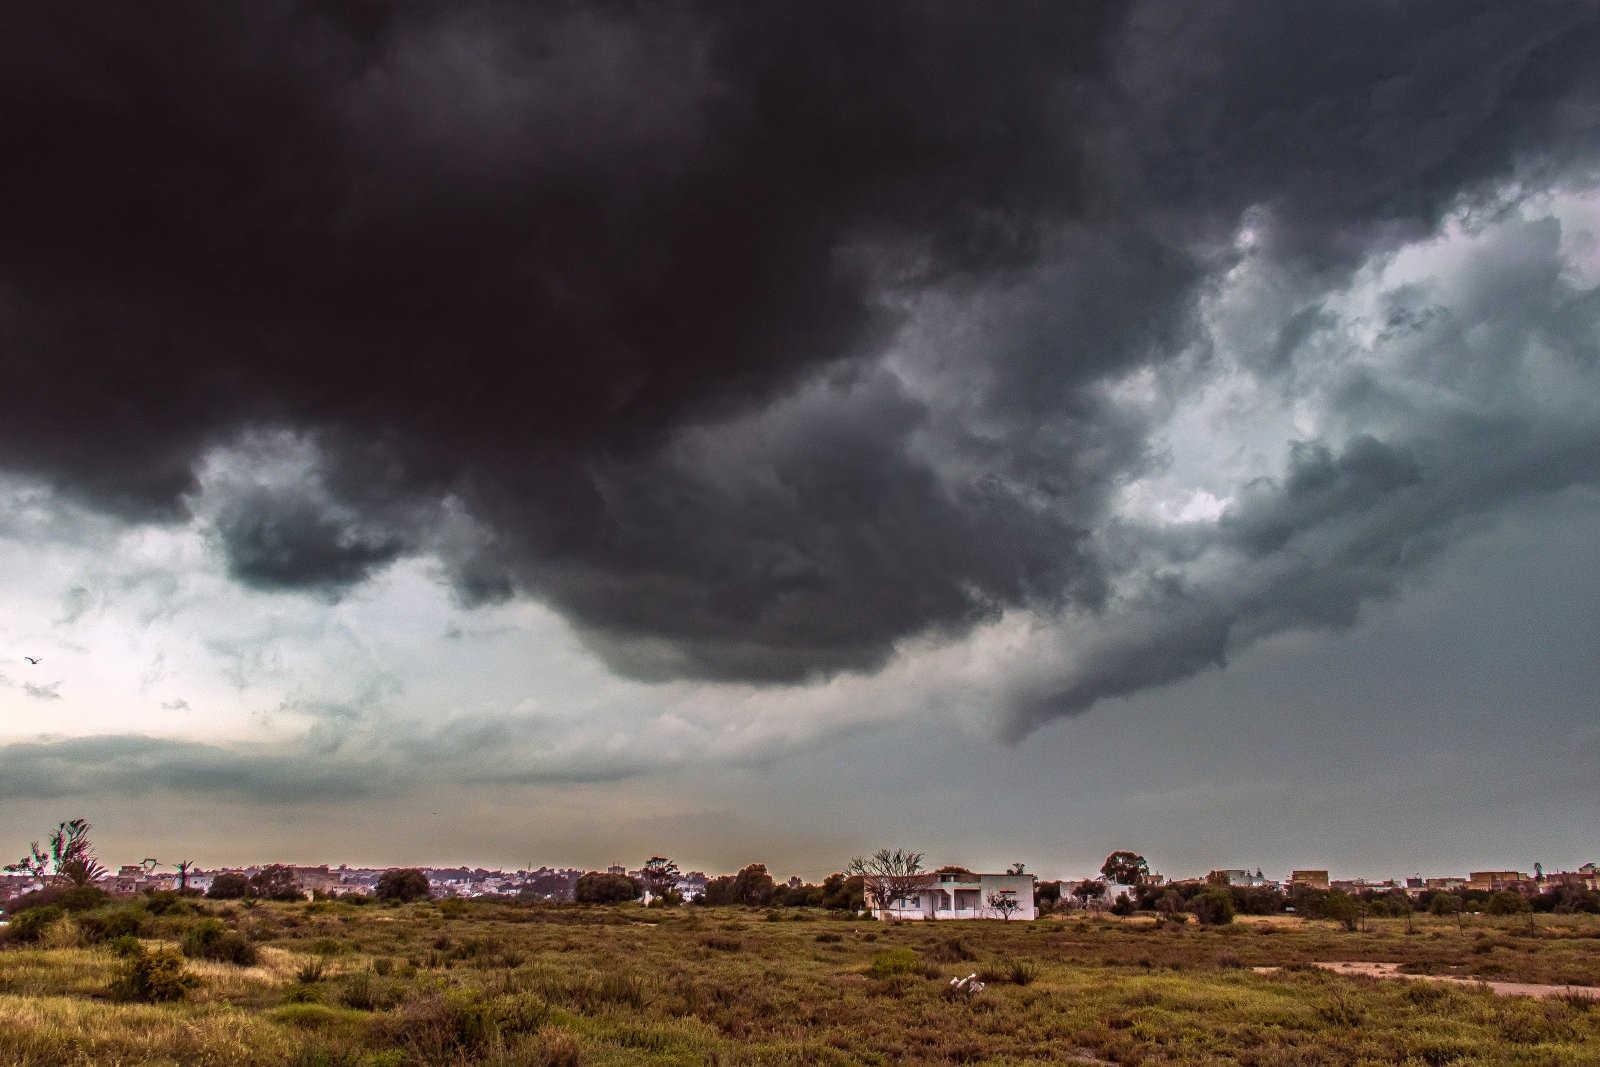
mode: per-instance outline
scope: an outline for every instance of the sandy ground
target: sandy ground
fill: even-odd
[[[1524,996],[1543,998],[1572,996],[1600,1001],[1600,987],[1525,983],[1483,979],[1458,976],[1412,974],[1400,972],[1400,964],[1380,962],[1354,961],[1320,962],[1311,965],[1340,974],[1371,977],[1444,982],[1477,987],[1486,987],[1501,996]],[[1277,967],[1255,967],[1255,973],[1272,973],[1282,969]]]

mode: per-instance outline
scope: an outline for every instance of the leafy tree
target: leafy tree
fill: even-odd
[[[242,873],[229,871],[220,873],[214,876],[206,895],[213,899],[241,899],[251,894],[250,880]]]
[[[1007,873],[1011,875],[1022,875],[1026,873],[1026,865],[1022,862],[1014,862],[1008,869]]]
[[[1353,932],[1360,929],[1363,907],[1360,902],[1342,891],[1332,890],[1327,895],[1323,904],[1323,914],[1328,918],[1338,922],[1347,930]]]
[[[675,863],[666,857],[652,856],[644,865],[641,871],[641,879],[654,898],[658,899],[665,903],[677,903],[679,899],[676,888],[677,883],[681,877],[681,872]]]
[[[579,878],[574,891],[574,898],[577,902],[603,904],[627,902],[637,899],[641,893],[641,885],[635,880],[627,876],[600,872],[589,872]]]
[[[298,900],[303,898],[304,894],[291,867],[283,864],[272,864],[260,869],[250,880],[250,895],[261,899],[278,900]]]
[[[918,851],[882,848],[869,857],[853,859],[847,869],[848,873],[862,878],[865,896],[876,909],[886,910],[896,901],[908,896],[921,886],[925,878],[922,869],[923,852]]]
[[[1077,898],[1082,905],[1087,905],[1090,900],[1102,898],[1106,891],[1105,883],[1091,879],[1084,879],[1073,888],[1072,895]]]
[[[1012,914],[1020,908],[1020,902],[1013,893],[998,891],[990,894],[987,900],[989,908],[1000,912],[1003,919],[1008,921]]]
[[[1125,917],[1133,914],[1136,909],[1136,905],[1126,892],[1118,894],[1110,909],[1111,913],[1119,917]]]
[[[36,841],[30,843],[29,853],[16,863],[5,866],[7,871],[25,873],[47,885],[80,887],[90,886],[107,872],[95,855],[89,836],[91,825],[83,818],[60,823],[48,837],[49,851],[45,852]]]
[[[764,906],[772,900],[774,893],[774,882],[764,864],[749,864],[739,871],[734,878],[732,892],[735,902],[749,906]]]
[[[1149,865],[1143,856],[1130,851],[1115,851],[1107,857],[1101,869],[1101,873],[1108,882],[1125,885],[1136,886],[1141,885],[1149,875]]]
[[[377,899],[405,902],[429,899],[432,894],[430,885],[426,876],[421,870],[413,868],[397,868],[385,870],[376,884],[374,894]]]
[[[704,890],[698,899],[698,903],[708,906],[724,906],[736,903],[733,888],[734,876],[724,875],[709,879]]]
[[[836,873],[827,877],[823,883],[822,906],[834,911],[859,911],[865,907],[864,894],[864,879],[858,875],[847,876],[842,873]]]
[[[1503,890],[1495,892],[1489,899],[1486,908],[1488,914],[1499,916],[1521,914],[1530,911],[1528,902],[1521,894],[1511,890]]]
[[[1196,896],[1190,902],[1190,906],[1198,921],[1204,925],[1225,925],[1231,923],[1235,916],[1233,896],[1226,888],[1212,886]]]
[[[189,873],[194,867],[194,861],[190,860],[179,861],[176,865],[178,877],[178,891],[182,893],[186,892],[188,888]]]

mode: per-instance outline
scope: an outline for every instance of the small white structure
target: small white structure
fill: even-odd
[[[1031,874],[982,874],[961,871],[931,873],[920,877],[917,888],[892,904],[891,908],[874,910],[875,917],[881,919],[1002,919],[1007,917],[1002,910],[992,904],[992,898],[1004,896],[1017,902],[1010,918],[1029,920],[1037,918],[1035,899],[1035,877]]]

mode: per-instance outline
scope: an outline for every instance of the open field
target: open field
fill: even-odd
[[[1399,964],[1406,973],[1464,975],[1523,982],[1600,985],[1600,919],[1586,916],[1452,920],[1375,920],[1361,933],[1301,920],[1241,921],[1219,928],[1088,918],[884,925],[818,911],[464,904],[382,906],[184,902],[156,916],[131,903],[145,952],[176,943],[208,913],[247,936],[260,950],[254,966],[185,959],[195,982],[180,1002],[148,1003],[116,999],[109,990],[129,965],[106,944],[85,944],[94,921],[57,923],[38,943],[0,950],[0,1064],[449,1064],[791,1063],[1446,1064],[1600,1064],[1600,1004],[1582,997],[1500,997],[1472,985],[1346,977],[1308,964],[1349,959]],[[976,998],[949,997],[947,981],[977,971],[990,983]]]

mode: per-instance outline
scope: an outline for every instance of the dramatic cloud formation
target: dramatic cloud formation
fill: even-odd
[[[74,640],[125,604],[149,627],[187,611],[215,620],[182,657],[138,645],[141,696],[169,727],[224,698],[190,685],[203,661],[267,724],[295,723],[298,746],[250,753],[242,792],[332,794],[396,705],[419,700],[420,675],[387,660],[396,650],[497,643],[473,618],[536,603],[560,618],[503,633],[573,634],[607,669],[573,667],[569,715],[523,714],[503,692],[462,703],[450,694],[369,753],[380,784],[429,757],[461,781],[601,780],[705,759],[758,760],[855,724],[967,710],[1009,739],[1098,703],[1190,678],[1284,632],[1345,629],[1510,504],[1600,482],[1600,5],[1589,2],[1146,3],[675,5],[283,3],[21,11],[0,43],[0,93],[12,103],[0,173],[0,459],[9,496],[0,538],[124,560],[115,574],[66,564],[46,622]],[[83,745],[130,783],[165,765],[169,784],[233,780],[212,742],[158,740],[121,730],[5,756],[60,791]],[[438,632],[377,649],[360,601],[393,575]],[[424,573],[450,590],[450,618],[408,583]],[[327,656],[349,675],[303,669],[288,656]],[[61,698],[53,678],[21,687],[42,702]]]

